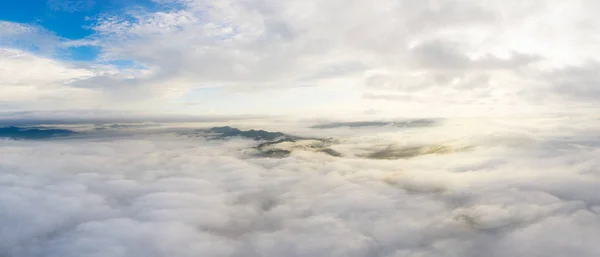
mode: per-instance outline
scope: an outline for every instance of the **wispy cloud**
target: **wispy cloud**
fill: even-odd
[[[48,6],[51,10],[55,11],[76,12],[80,11],[87,10],[93,7],[96,1],[94,0],[48,0],[47,3]]]

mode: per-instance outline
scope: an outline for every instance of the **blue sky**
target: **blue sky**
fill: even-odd
[[[84,4],[75,6],[71,9],[65,6],[55,4],[59,1],[37,0],[25,0],[21,1],[3,1],[0,11],[0,18],[7,21],[32,24],[36,24],[56,33],[58,36],[69,39],[80,39],[92,34],[94,32],[84,27],[91,25],[89,21],[86,21],[86,17],[96,16],[107,9],[114,8],[110,1],[103,1],[99,3],[83,0]]]
[[[166,10],[171,9],[174,5],[159,4],[150,0],[33,0],[7,1],[0,2],[0,20],[30,25],[40,27],[55,35],[62,40],[80,40],[92,37],[94,34],[93,25],[100,17],[108,15],[123,16],[127,11],[135,8],[153,11]],[[103,50],[97,46],[84,45],[66,48],[54,53],[54,57],[62,59],[81,61],[94,61],[99,54]],[[117,63],[119,65],[131,63],[128,59]],[[29,48],[25,50],[37,50],[34,48]]]

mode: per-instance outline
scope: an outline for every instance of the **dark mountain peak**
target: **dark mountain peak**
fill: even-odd
[[[271,132],[263,130],[246,130],[246,131],[235,128],[228,126],[224,126],[220,127],[214,127],[206,130],[211,133],[217,134],[217,138],[240,137],[242,137],[257,140],[274,140],[282,138],[288,138],[292,139],[297,137],[292,136],[279,132]]]

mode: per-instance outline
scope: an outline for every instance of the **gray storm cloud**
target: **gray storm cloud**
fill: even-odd
[[[0,140],[0,256],[383,256],[595,256],[599,255],[600,208],[597,140],[594,136],[596,120],[537,119],[531,120],[446,121],[443,125],[420,128],[351,128],[313,129],[311,133],[338,133],[338,149],[347,153],[385,141],[409,145],[419,142],[424,145],[444,143],[451,146],[472,145],[474,149],[405,159],[384,160],[349,157],[334,157],[321,152],[300,149],[283,158],[264,158],[247,155],[245,150],[256,146],[256,141],[235,137],[219,140],[186,137],[176,133],[133,134],[119,137],[93,137],[61,138],[40,141]]]

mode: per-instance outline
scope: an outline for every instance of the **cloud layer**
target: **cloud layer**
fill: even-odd
[[[94,46],[101,50],[98,58],[92,63],[53,62],[42,57],[13,58],[27,53],[14,53],[2,59],[10,66],[26,61],[36,64],[29,69],[32,73],[49,75],[43,82],[18,79],[23,86],[14,87],[11,76],[2,76],[0,83],[10,95],[19,95],[25,88],[36,88],[27,96],[38,100],[43,92],[50,94],[47,107],[54,103],[65,103],[59,99],[67,89],[77,101],[55,108],[115,108],[137,110],[192,112],[245,113],[249,105],[258,114],[299,112],[332,113],[342,110],[355,113],[374,112],[409,114],[419,111],[431,115],[457,115],[460,110],[473,114],[537,112],[595,108],[597,74],[593,72],[599,60],[595,9],[598,3],[589,0],[569,1],[459,1],[449,0],[423,1],[413,0],[372,2],[368,1],[327,1],[221,0],[217,1],[183,0],[178,1],[155,1],[160,8],[131,8],[127,11],[90,17],[92,35],[83,39],[73,40],[60,39],[48,32],[26,24],[4,23],[0,26],[6,47],[14,47],[13,41],[45,38],[39,44],[50,48],[67,48],[73,46]],[[16,109],[41,108],[45,103],[18,98],[0,99]],[[66,68],[65,74],[46,71]],[[57,83],[64,89],[53,91]]]
[[[597,194],[598,141],[592,135],[597,132],[597,120],[540,119],[535,120],[453,120],[436,127],[420,128],[342,128],[316,131],[336,133],[340,142],[354,149],[386,142],[459,145],[465,142],[478,146],[468,151],[395,160],[375,160],[356,158],[339,158],[312,151],[295,151],[287,158],[259,158],[247,155],[242,151],[256,145],[254,141],[242,139],[216,140],[192,139],[171,133],[33,141],[2,140],[0,151],[0,256],[371,256],[597,256],[600,225],[600,199]]]

